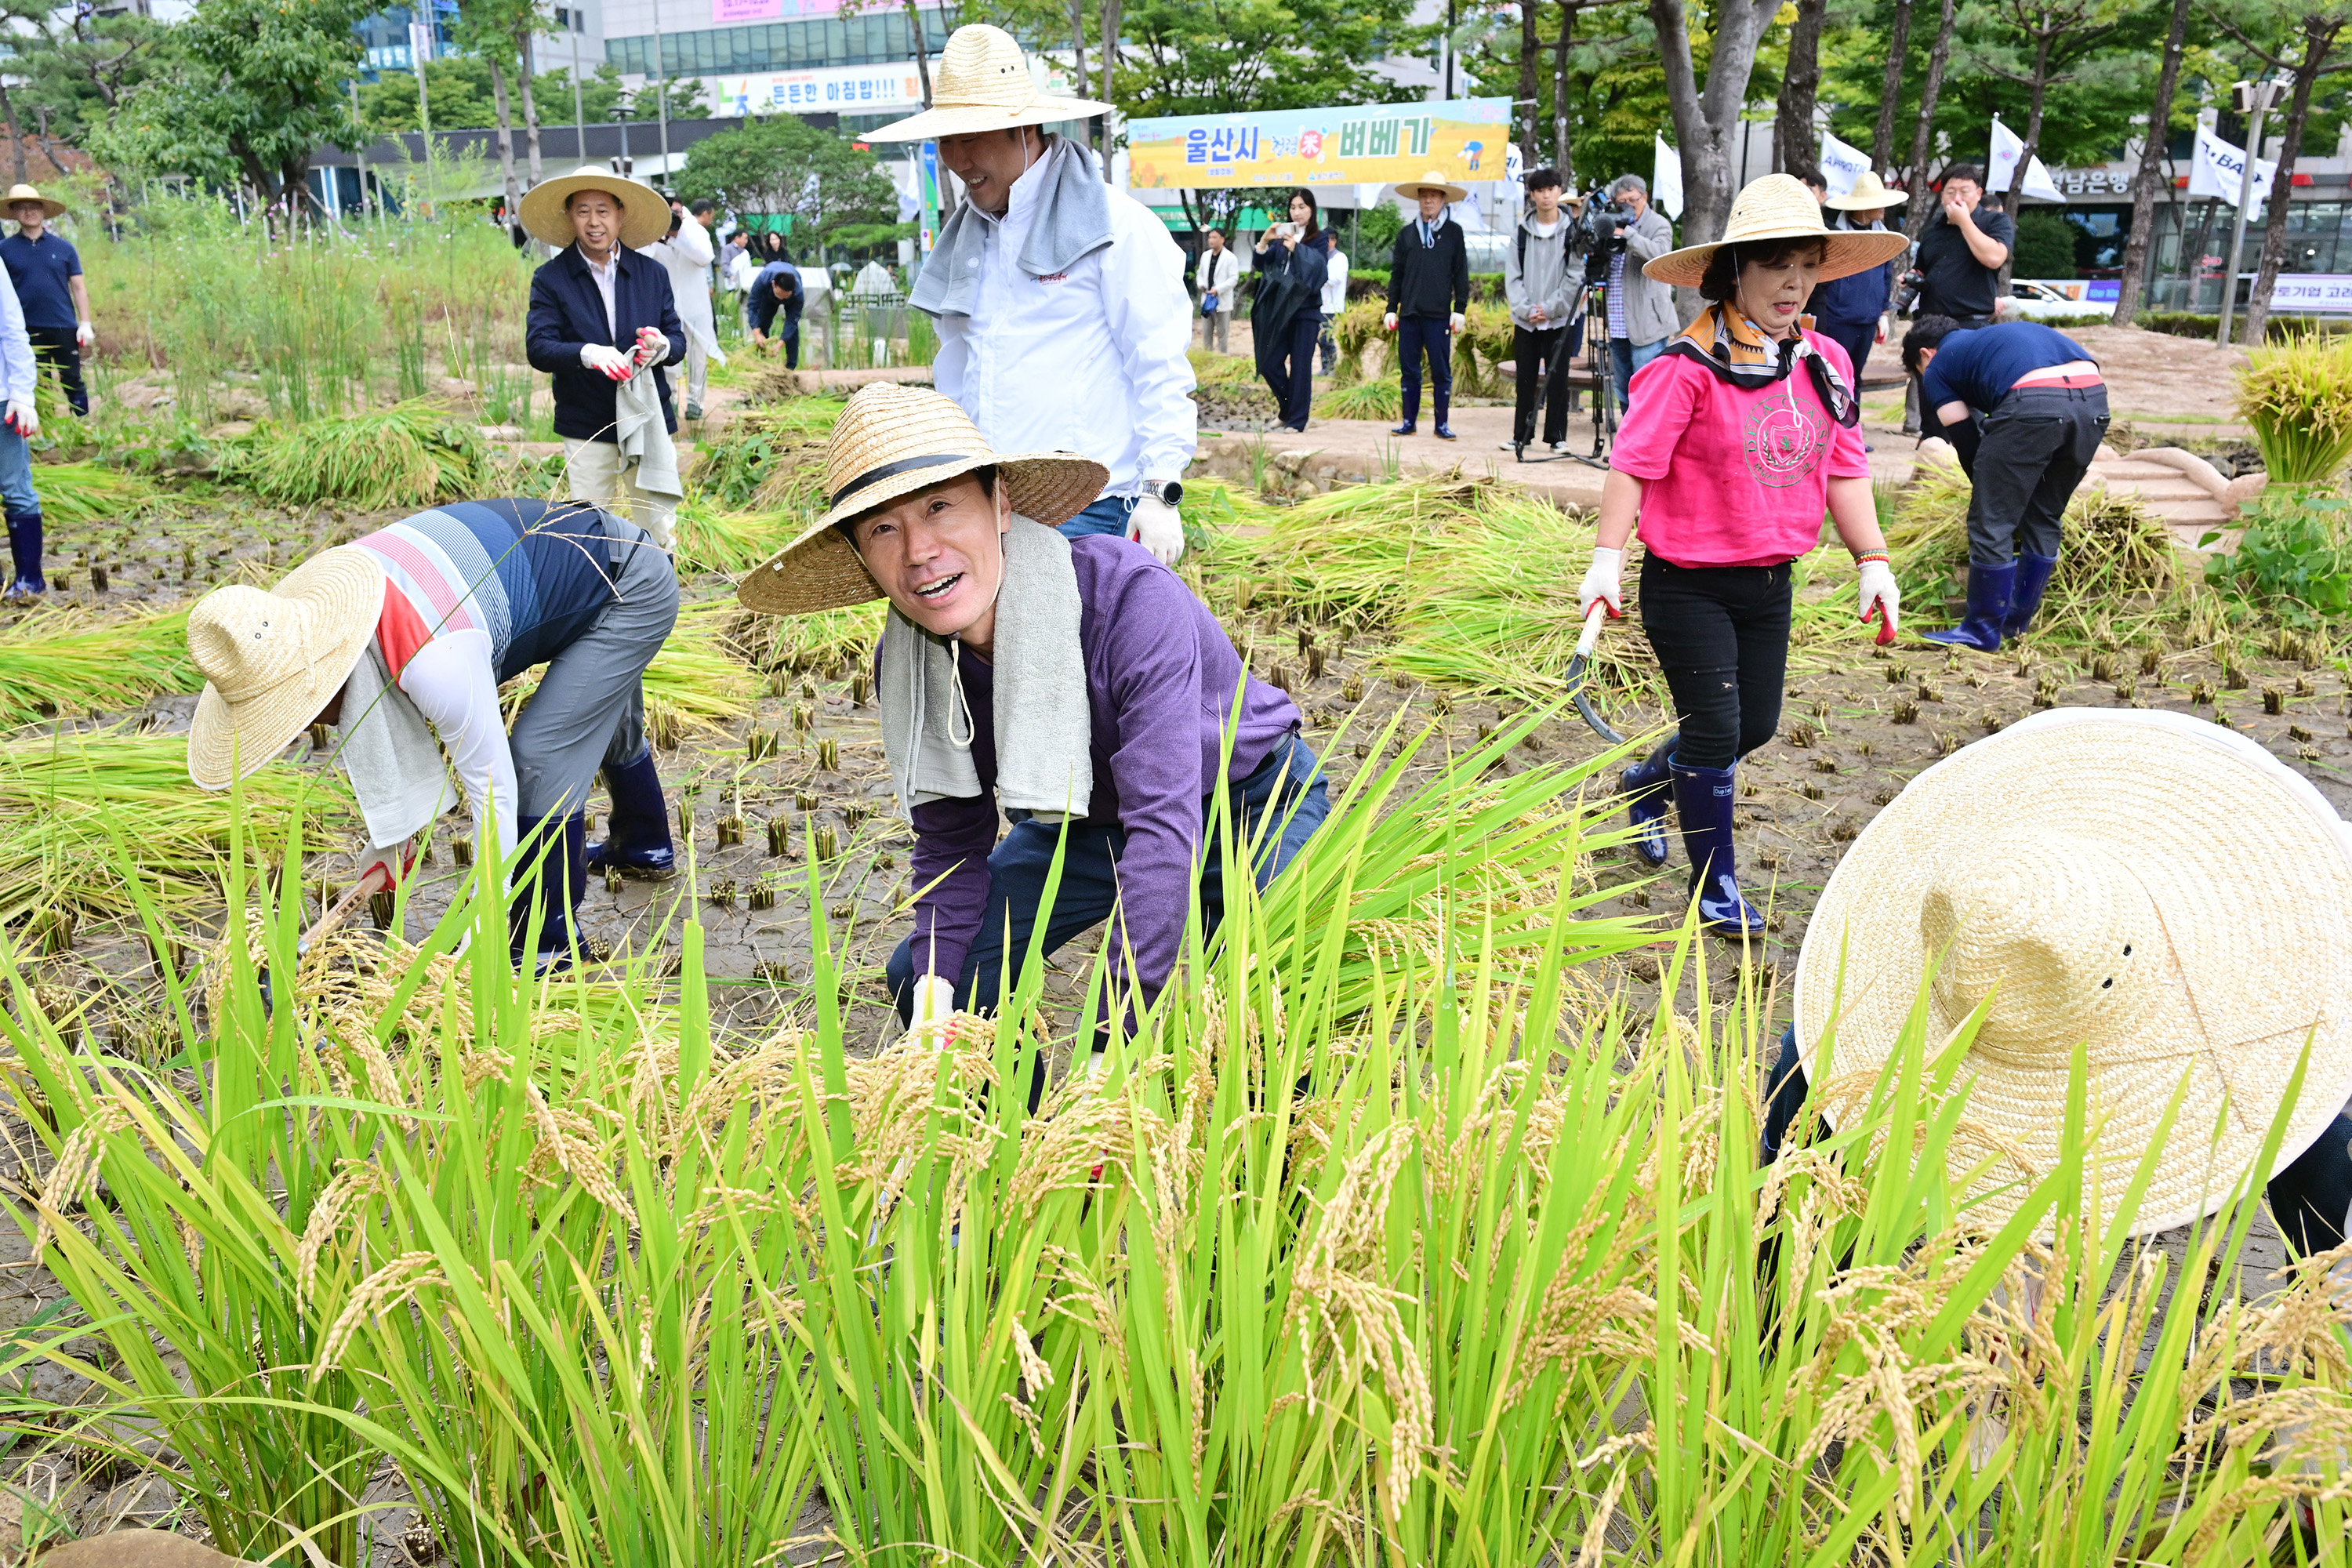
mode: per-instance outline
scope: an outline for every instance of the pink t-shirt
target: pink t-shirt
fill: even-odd
[[[1734,386],[1681,354],[1661,354],[1635,374],[1628,412],[1612,445],[1612,468],[1646,480],[1636,531],[1645,548],[1678,566],[1772,566],[1811,552],[1819,542],[1830,479],[1870,476],[1860,428],[1840,427],[1824,406],[1809,369],[1801,363],[1787,377],[1758,390]],[[1815,331],[1804,337],[1852,385],[1852,366],[1843,348]]]

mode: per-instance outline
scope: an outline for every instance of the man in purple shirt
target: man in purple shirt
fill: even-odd
[[[1066,540],[1052,528],[1099,493],[1101,466],[1069,453],[998,457],[953,402],[927,390],[875,383],[852,398],[826,450],[828,511],[795,542],[739,584],[740,600],[755,612],[803,613],[886,595],[893,607],[877,658],[885,752],[915,833],[916,927],[886,970],[903,1020],[920,1027],[1002,1000],[1042,918],[1045,954],[1110,919],[1112,983],[1126,1007],[1150,1005],[1168,981],[1182,943],[1197,862],[1204,920],[1223,914],[1220,794],[1242,840],[1258,847],[1252,878],[1262,888],[1287,863],[1328,813],[1318,760],[1299,736],[1300,713],[1283,693],[1250,677],[1216,618],[1150,551],[1114,535]],[[1061,878],[1049,912],[1044,895],[1058,848]],[[1000,806],[1012,826],[999,841]]]

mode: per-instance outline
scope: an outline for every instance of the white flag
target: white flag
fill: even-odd
[[[2240,197],[2245,165],[2244,150],[2228,143],[2204,126],[2198,127],[2187,189],[2189,197],[2216,197],[2235,206]],[[2253,205],[2258,207],[2267,202],[2277,166],[2273,160],[2257,160],[2252,195]]]
[[[1859,174],[1871,170],[1871,161],[1866,153],[1824,132],[1819,156],[1819,165],[1827,192],[1832,197],[1842,197],[1850,195]]]
[[[1990,126],[1990,155],[1986,187],[1990,194],[2010,191],[2016,177],[2018,162],[2024,150],[2023,140],[2003,124],[1996,115]],[[2063,203],[2065,199],[2039,157],[2032,159],[2018,187],[2021,195],[2039,200]]]
[[[1663,136],[1654,133],[1654,155],[1651,196],[1653,204],[1665,211],[1670,217],[1679,218],[1684,204],[1684,188],[1679,154],[1664,141]]]

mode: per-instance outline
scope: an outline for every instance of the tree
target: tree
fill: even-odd
[[[1935,112],[1950,55],[1956,23],[1956,0],[1940,0],[1937,30],[1929,54],[1906,178],[1906,188],[1909,195],[1906,229],[1915,241],[1920,235],[1937,205],[1928,198],[1928,164]]]
[[[507,80],[507,50],[512,35],[511,0],[461,0],[456,34],[459,47],[481,59],[489,74],[496,116],[497,141],[505,210],[510,218],[518,211],[520,195],[515,167],[512,119]]]
[[[2119,0],[1994,0],[1986,15],[1994,26],[1995,41],[1975,43],[1970,59],[1994,77],[2028,87],[2028,120],[2008,205],[2014,211],[2027,169],[2040,152],[2049,90],[2053,83],[2073,80],[2084,65],[2104,49],[2124,17]],[[2030,63],[2018,59],[2015,44],[2021,39]]]
[[[1895,125],[1899,107],[1914,0],[1896,0],[1891,29],[1885,44],[1885,52],[1877,111],[1871,142],[1871,158],[1874,169],[1883,173],[1890,167]]]
[[[474,56],[458,55],[430,60],[425,64],[425,85],[436,132],[490,128],[497,123],[487,62]],[[416,77],[406,70],[385,70],[375,82],[361,82],[358,87],[360,123],[370,136],[421,130]]]
[[[1777,11],[1777,0],[1726,0],[1710,13],[1715,27],[1704,89],[1699,84],[1693,56],[1691,26],[1683,0],[1647,0],[1647,11],[1656,32],[1683,174],[1685,243],[1705,243],[1721,236],[1731,205],[1737,162],[1736,140],[1759,46],[1766,26]]]
[[[352,150],[362,144],[345,86],[361,69],[361,47],[352,27],[375,6],[374,0],[201,0],[193,15],[172,31],[155,74],[125,95],[122,102],[89,137],[90,150],[103,161],[127,168],[179,173],[220,184],[245,184],[266,211],[281,204],[289,220],[301,221],[310,205],[306,183],[311,154],[321,144]]]
[[[2139,162],[2132,187],[2132,211],[2113,324],[2131,325],[2144,287],[2154,218],[2154,199],[2162,173],[2192,0],[2175,0],[2158,87],[2142,140]]]
[[[898,194],[873,153],[830,132],[817,130],[794,115],[772,115],[748,119],[694,145],[676,181],[680,195],[688,200],[709,197],[743,215],[762,214],[791,217],[794,234],[808,234],[815,244],[836,243],[835,231],[860,226],[897,224]]]
[[[2291,86],[2260,259],[2240,340],[2245,346],[2260,346],[2265,340],[2271,297],[2284,256],[2292,177],[2312,108],[2315,86],[2323,79],[2352,68],[2352,59],[2336,54],[2347,26],[2352,26],[2352,0],[2276,0],[2269,5],[2242,5],[2237,14],[2216,14],[2215,21],[2242,45],[2275,70],[2291,72]],[[2234,277],[2224,279],[2224,287],[2234,287]]]
[[[1796,0],[1796,11],[1790,28],[1786,66],[1777,103],[1774,131],[1774,167],[1782,173],[1813,163],[1818,144],[1814,126],[1821,77],[1819,49],[1827,0]]]

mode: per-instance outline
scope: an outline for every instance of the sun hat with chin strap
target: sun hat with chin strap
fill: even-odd
[[[1108,112],[1110,105],[1099,101],[1047,95],[1040,92],[1023,50],[1011,35],[993,26],[973,24],[956,28],[932,68],[930,107],[919,114],[862,134],[869,142],[908,142],[1087,119]]]
[[[1415,200],[1423,189],[1434,189],[1442,191],[1447,203],[1463,201],[1468,195],[1467,187],[1445,180],[1440,171],[1431,170],[1419,180],[1400,183],[1390,188],[1392,197],[1407,200]]]
[[[1736,197],[1724,235],[1717,241],[1674,249],[1647,262],[1642,269],[1648,278],[1673,285],[1696,288],[1704,277],[1710,258],[1724,246],[1797,239],[1819,239],[1825,249],[1815,282],[1827,282],[1871,268],[1905,252],[1909,239],[1899,231],[1829,230],[1811,191],[1793,175],[1776,174],[1751,182]]]
[[[2057,1163],[2074,1050],[2086,1052],[2090,1136],[2102,1226],[2111,1217],[2178,1089],[2186,1097],[2129,1227],[2145,1235],[2212,1214],[2252,1167],[2307,1042],[2310,1064],[2270,1177],[2312,1145],[2352,1093],[2352,832],[2308,781],[2244,737],[2187,715],[2157,710],[2052,710],[1967,747],[1919,774],[1857,837],[1822,891],[1801,950],[1793,996],[1796,1045],[1818,1087],[1813,1058],[1829,1039],[1832,1081],[1853,1087],[1884,1070],[1917,1005],[1931,1058],[1981,1008],[1961,1067],[1968,1123],[2002,1155],[1979,1186],[1978,1217],[1998,1226]],[[1832,1090],[1822,1100],[1833,1124],[1851,1100]]]

